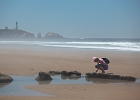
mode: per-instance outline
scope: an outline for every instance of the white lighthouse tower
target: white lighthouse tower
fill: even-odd
[[[18,30],[18,24],[16,20],[16,30]]]

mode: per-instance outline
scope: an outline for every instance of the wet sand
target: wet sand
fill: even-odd
[[[109,66],[109,70],[106,71],[106,73],[111,73],[128,76],[133,76],[137,78],[140,78],[140,74],[139,67],[140,63],[139,61],[140,57],[140,53],[138,52],[122,51],[93,50],[85,49],[77,49],[61,48],[57,48],[34,46],[9,45],[0,45],[0,72],[6,74],[10,75],[29,76],[33,75],[38,74],[39,71],[43,71],[47,72],[51,70],[60,71],[65,71],[63,70],[70,71],[78,71],[84,74],[88,72],[95,72],[95,68],[94,67],[95,63],[91,61],[93,56],[101,57],[105,57],[109,58],[111,62]],[[21,97],[15,96],[0,96],[0,100],[18,100],[19,98],[22,100],[28,99],[32,100],[42,99],[42,100],[46,99],[53,100],[82,100],[80,99],[89,100],[97,99],[100,100],[121,100],[119,99],[128,100],[139,100],[140,98],[139,92],[140,90],[140,85],[139,83],[131,84],[133,83],[121,84],[105,84],[101,83],[102,84],[59,84],[39,85],[25,86],[25,89],[26,88],[43,93],[52,94],[56,96],[54,97],[40,97],[42,96],[34,97],[30,96],[26,97],[22,96]]]

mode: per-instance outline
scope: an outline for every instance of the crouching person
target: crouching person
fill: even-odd
[[[109,60],[106,58],[101,58],[93,57],[92,60],[96,63],[98,64],[96,66],[95,64],[96,72],[99,70],[101,70],[103,74],[104,72],[105,74],[105,70],[109,70],[108,69]]]

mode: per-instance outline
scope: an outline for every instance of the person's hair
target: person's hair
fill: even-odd
[[[93,61],[97,59],[97,57],[93,57],[92,59]]]

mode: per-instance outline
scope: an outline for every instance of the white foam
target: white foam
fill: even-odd
[[[138,42],[55,42],[39,41],[0,41],[0,44],[14,44],[29,45],[36,45],[43,46],[56,47],[71,48],[76,48],[91,49],[106,49],[119,50],[123,50],[136,51],[140,51],[140,43]]]

